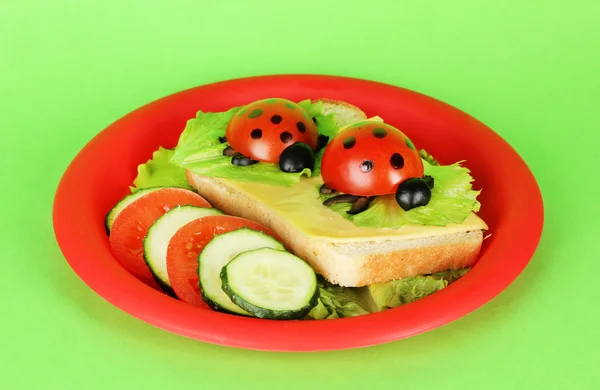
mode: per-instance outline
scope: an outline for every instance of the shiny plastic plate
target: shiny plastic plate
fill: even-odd
[[[121,118],[100,133],[85,146],[68,167],[57,189],[53,212],[55,234],[66,260],[84,282],[113,305],[145,322],[174,333],[201,341],[235,347],[261,350],[300,351],[332,350],[369,346],[409,337],[441,326],[459,318],[485,304],[509,285],[527,265],[537,246],[543,227],[543,208],[541,194],[533,175],[515,150],[488,127],[457,109],[429,97],[394,86],[363,80],[330,76],[306,75],[279,75],[230,80],[186,90],[150,103]],[[347,101],[363,109],[369,116],[378,115],[405,132],[420,148],[424,148],[444,164],[465,159],[475,179],[475,188],[484,188],[480,198],[482,208],[480,214],[489,225],[491,237],[485,240],[480,260],[467,275],[445,289],[418,301],[392,310],[353,318],[321,321],[271,321],[224,314],[178,301],[144,284],[122,268],[111,253],[103,223],[105,215],[126,193],[136,174],[138,164],[146,162],[159,146],[174,147],[188,119],[194,117],[197,111],[221,111],[266,97],[282,97],[297,101],[324,97]]]

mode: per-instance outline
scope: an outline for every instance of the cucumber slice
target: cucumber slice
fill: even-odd
[[[215,236],[204,248],[198,257],[199,267],[199,282],[202,298],[211,307],[216,310],[246,315],[250,314],[244,310],[231,301],[231,300],[223,290],[220,275],[222,269],[230,261],[239,254],[250,250],[268,247],[281,250],[284,250],[284,246],[272,237],[264,233],[246,228],[242,228],[230,232]]]
[[[172,290],[167,271],[166,259],[168,246],[171,239],[179,229],[188,223],[199,218],[211,215],[218,215],[223,213],[213,208],[206,208],[191,206],[179,206],[170,210],[157,219],[149,229],[147,235],[143,240],[144,258],[156,280],[164,288],[168,291]]]
[[[307,263],[289,252],[267,248],[263,248],[242,253],[236,257],[223,268],[221,275],[223,289],[233,302],[256,317],[281,320],[297,319],[305,317],[316,304],[319,296],[316,273]]]
[[[141,189],[133,193],[126,196],[117,203],[107,214],[105,220],[105,227],[107,234],[110,234],[110,231],[115,220],[122,210],[139,198],[149,193],[158,190],[164,187],[154,187],[152,188],[147,188]]]

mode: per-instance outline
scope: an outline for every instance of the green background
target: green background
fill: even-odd
[[[599,206],[598,164],[600,89],[600,6],[598,1],[447,1],[368,1],[368,5],[345,5],[323,0],[234,2],[190,1],[77,1],[0,1],[1,213],[0,255],[2,260],[0,374],[0,389],[43,389],[234,388],[347,389],[357,388],[538,389],[600,389],[598,303],[599,254],[597,243]],[[58,180],[73,156],[105,126],[138,106],[181,89],[225,79],[272,73],[323,73],[367,78],[407,87],[448,102],[480,119],[509,141],[528,163],[541,185],[546,209],[545,231],[538,250],[528,268],[507,290],[484,307],[449,325],[414,338],[365,349],[309,354],[261,353],[205,344],[160,331],[114,308],[92,292],[69,268],[55,243],[51,223],[51,207]]]

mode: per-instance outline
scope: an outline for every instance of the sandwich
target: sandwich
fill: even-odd
[[[224,169],[209,157],[197,157],[214,145],[208,134],[201,139],[193,139],[204,114],[189,123],[181,138],[173,159],[175,163],[186,169],[187,182],[215,207],[227,213],[259,222],[276,232],[290,250],[306,261],[330,283],[346,287],[358,287],[426,274],[471,267],[477,261],[487,224],[475,214],[479,210],[478,192],[466,188],[453,199],[451,195],[445,197],[435,189],[447,184],[443,181],[462,180],[457,184],[469,187],[470,179],[468,170],[458,164],[441,169],[425,154],[422,162],[418,152],[400,143],[400,150],[412,152],[432,174],[433,184],[432,202],[444,203],[434,208],[426,205],[405,211],[396,203],[392,194],[382,194],[358,214],[349,214],[350,203],[333,203],[323,187],[324,183],[319,164],[328,163],[323,154],[333,147],[333,139],[343,141],[344,134],[357,128],[359,134],[366,134],[367,148],[372,148],[372,159],[383,158],[382,167],[376,166],[368,173],[360,171],[360,161],[356,162],[359,181],[370,175],[379,174],[378,169],[394,171],[408,170],[408,157],[404,156],[404,168],[394,169],[385,159],[392,159],[376,148],[386,146],[398,147],[389,141],[390,136],[379,138],[372,135],[374,129],[390,129],[380,117],[368,118],[359,108],[345,102],[322,99],[314,102],[305,101],[300,104],[322,135],[332,138],[311,169],[290,173],[277,172],[269,178],[270,169],[279,170],[277,164],[261,161],[251,166],[236,166],[232,164]],[[266,121],[252,123],[260,117],[250,118],[237,127],[251,126],[250,133],[260,126],[267,126],[263,133],[270,131],[276,136],[274,141],[286,146],[279,138],[285,126],[296,126],[285,122],[271,123],[271,116],[285,117],[285,112],[295,112],[284,105],[290,102],[268,103],[261,101],[245,109],[262,110]],[[374,193],[348,194],[363,198],[380,194]],[[221,138],[223,150],[231,147],[227,140]],[[251,136],[240,141],[248,145],[255,141]],[[279,182],[278,176],[293,175]],[[241,147],[247,155],[251,152],[249,147]],[[456,176],[447,179],[445,170]],[[452,193],[455,188],[446,188],[445,192]],[[367,162],[370,156],[358,156]],[[260,165],[270,165],[262,172]],[[196,146],[196,153],[187,153]],[[243,170],[255,168],[252,173]],[[246,113],[243,108],[236,114]],[[297,116],[288,119],[295,122]],[[439,171],[443,177],[436,177]]]
[[[139,277],[144,279],[146,270],[162,289],[189,303],[206,302],[214,309],[236,314],[278,319],[326,319],[365,314],[398,306],[438,291],[464,275],[477,261],[488,225],[477,215],[481,205],[477,199],[480,191],[473,189],[470,171],[460,162],[443,166],[423,149],[419,149],[401,129],[401,124],[389,124],[380,116],[369,117],[358,107],[346,102],[327,99],[294,101],[269,97],[221,112],[200,112],[188,121],[174,149],[160,148],[148,162],[139,166],[132,194],[121,201],[107,216],[107,228],[117,258],[124,264],[133,259],[131,253],[143,252],[144,264],[128,268]],[[243,246],[242,240],[255,241],[247,247],[246,264],[253,264],[285,250],[313,270],[318,287],[306,287],[306,296],[297,308],[283,311],[253,305],[242,299],[232,289],[235,268],[230,258],[219,263],[220,281],[203,280],[203,257],[221,257],[234,246]],[[132,241],[133,227],[123,228],[125,219],[117,216],[124,208],[135,209],[137,197],[152,198],[145,193],[164,187],[195,192],[199,197],[180,201],[179,215],[170,211],[155,221],[156,227]],[[271,237],[241,234],[221,240],[220,247],[209,249],[206,241],[197,250],[180,255],[180,259],[194,257],[194,265],[185,264],[187,274],[193,273],[196,278],[182,278],[177,274],[182,267],[173,264],[184,260],[171,260],[171,246],[184,247],[197,231],[224,230],[218,224],[220,213],[239,219],[233,225],[253,228]],[[143,245],[143,250],[124,246],[125,241]],[[270,251],[253,253],[261,241]],[[170,230],[168,238],[156,239],[158,233]],[[298,273],[307,272],[303,267],[292,266]],[[283,265],[290,258],[278,256]],[[113,221],[118,232],[110,232]],[[252,287],[268,295],[260,286]],[[163,204],[155,209],[173,207]]]

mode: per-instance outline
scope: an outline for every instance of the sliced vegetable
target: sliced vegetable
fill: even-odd
[[[255,249],[264,248],[272,248],[281,250],[285,249],[283,245],[272,237],[264,233],[246,228],[243,228],[216,236],[203,249],[198,258],[198,265],[199,281],[202,297],[207,304],[216,310],[246,315],[249,313],[238,306],[228,297],[223,290],[220,275],[222,269],[226,265],[235,257],[244,252]]]
[[[161,216],[174,207],[188,205],[210,208],[211,206],[206,200],[194,192],[189,190],[178,188],[163,188],[147,194],[134,201],[123,209],[114,220],[109,238],[112,252],[123,267],[147,284],[155,285],[152,274],[143,257],[143,240],[152,224]]]
[[[194,305],[204,305],[200,290],[198,276],[198,256],[207,244],[217,235],[244,228],[262,232],[278,240],[279,238],[268,228],[255,222],[243,218],[223,215],[224,216],[209,216],[190,222],[177,231],[170,240],[167,250],[167,273],[174,293],[181,300]]]
[[[221,276],[223,290],[235,304],[257,317],[262,318],[282,320],[298,319],[304,317],[316,305],[319,294],[316,275],[313,269],[304,261],[298,257],[286,251],[269,248],[262,248],[241,253],[232,260],[222,269]]]
[[[164,290],[173,292],[168,276],[167,269],[167,249],[170,240],[179,229],[191,221],[207,216],[222,214],[216,209],[212,208],[189,206],[178,206],[165,213],[157,219],[153,225],[149,228],[147,236],[143,239],[144,258],[156,280]]]
[[[125,208],[136,200],[145,195],[152,192],[165,187],[155,187],[153,188],[147,188],[135,192],[126,196],[117,203],[107,214],[105,220],[105,227],[108,235],[109,234],[115,219],[121,212]]]
[[[373,196],[389,194],[394,194],[399,184],[408,179],[423,177],[423,163],[416,149],[408,137],[398,129],[388,124],[375,121],[362,121],[347,127],[334,137],[325,149],[322,160],[321,172],[324,183],[331,188],[349,194],[363,196]]]
[[[317,146],[318,134],[316,125],[306,111],[299,105],[287,99],[271,98],[252,102],[239,111],[229,122],[226,129],[226,140],[237,152],[254,160],[273,163],[278,163],[282,152],[289,146],[297,142],[305,143],[314,151]]]

